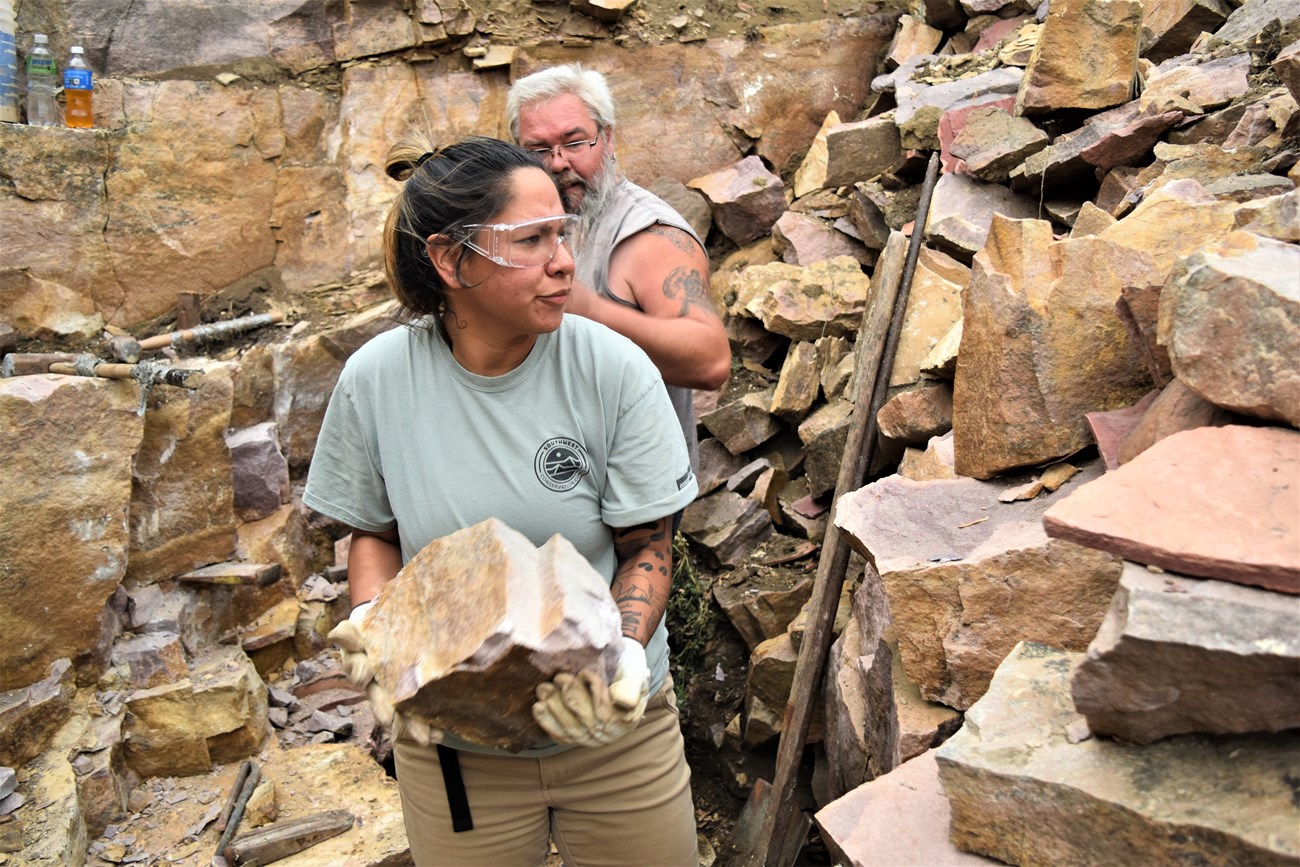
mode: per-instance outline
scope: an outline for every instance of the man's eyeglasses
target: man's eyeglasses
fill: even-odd
[[[568,243],[571,255],[580,243],[580,222],[577,215],[567,214],[538,218],[518,223],[472,224],[462,227],[469,234],[460,241],[470,249],[499,265],[514,268],[526,268],[543,266],[552,260],[562,242]],[[479,244],[470,238],[479,234]]]
[[[599,140],[602,131],[598,130],[596,136],[590,140],[579,140],[568,142],[553,146],[530,148],[529,151],[543,161],[548,161],[557,158],[561,153],[569,158],[574,158],[593,148]]]

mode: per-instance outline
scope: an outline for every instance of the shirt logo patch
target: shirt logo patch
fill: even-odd
[[[557,437],[544,442],[536,454],[534,465],[536,476],[543,485],[552,491],[561,492],[571,490],[579,484],[583,475],[589,472],[588,458],[582,445],[573,439],[562,437]]]

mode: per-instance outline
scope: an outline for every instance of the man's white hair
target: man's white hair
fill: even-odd
[[[519,141],[519,121],[522,108],[533,103],[565,94],[577,96],[586,106],[592,118],[600,128],[612,130],[615,125],[615,111],[613,98],[604,75],[596,70],[584,69],[578,62],[545,69],[519,79],[510,88],[507,95],[506,111],[511,134],[515,141]]]

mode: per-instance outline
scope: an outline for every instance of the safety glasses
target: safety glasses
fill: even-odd
[[[579,232],[580,222],[576,214],[543,217],[517,223],[472,224],[462,227],[468,233],[461,241],[465,246],[499,265],[514,268],[527,268],[544,266],[553,259],[561,243],[568,243],[571,255],[580,244]]]

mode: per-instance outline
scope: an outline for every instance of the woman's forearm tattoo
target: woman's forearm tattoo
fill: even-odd
[[[671,580],[671,553],[668,518],[615,531],[614,542],[618,566],[611,588],[611,593],[621,613],[623,633],[643,638],[642,631],[656,626],[667,602],[667,594]]]

